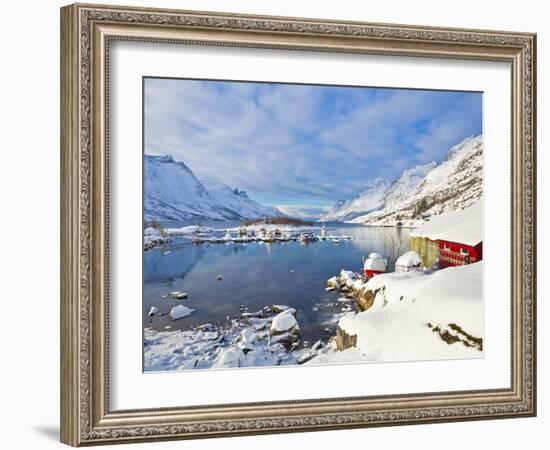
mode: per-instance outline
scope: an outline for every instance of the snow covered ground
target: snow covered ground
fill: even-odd
[[[319,341],[310,346],[303,345],[299,338],[299,325],[295,316],[296,310],[280,305],[274,305],[255,312],[243,311],[240,317],[232,319],[223,325],[205,324],[190,330],[158,331],[149,328],[145,329],[144,356],[145,371],[156,371],[247,367],[293,365],[304,363],[317,355],[324,345]]]
[[[169,241],[169,238],[161,235],[161,232],[155,228],[149,227],[144,230],[144,250],[146,251],[156,247],[164,244]]]
[[[374,302],[368,310],[357,313],[345,307],[332,320],[338,323],[338,335],[326,344],[319,341],[312,344],[301,342],[299,334],[299,320],[294,309],[281,305],[273,305],[254,312],[243,310],[240,317],[231,319],[224,325],[204,324],[189,330],[156,331],[150,328],[145,329],[144,356],[146,371],[272,366],[304,364],[323,364],[473,358],[483,357],[483,316],[482,281],[483,261],[471,265],[447,268],[434,272],[418,271],[377,275],[365,283],[355,272],[343,271],[338,278],[344,286],[373,291]],[[343,335],[352,344],[344,348],[339,344]],[[342,297],[341,304],[349,303],[350,298]]]
[[[421,272],[391,273],[378,275],[364,283],[348,274],[351,283],[357,289],[370,290],[374,295],[374,303],[370,309],[356,314],[348,313],[338,322],[339,334],[346,337],[348,342],[355,341],[353,348],[361,352],[365,360],[373,362],[467,358],[483,357],[483,314],[482,283],[483,261],[474,264],[447,268],[435,272],[425,271]],[[326,348],[321,360],[327,363],[341,362],[343,352],[334,349]]]

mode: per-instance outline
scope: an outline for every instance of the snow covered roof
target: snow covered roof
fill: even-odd
[[[386,260],[385,260],[381,258],[373,258],[369,257],[369,258],[365,260],[364,266],[364,270],[370,270],[381,271],[385,272],[386,270]]]
[[[438,216],[433,216],[430,221],[413,231],[409,236],[428,238],[434,240],[444,240],[474,246],[483,241],[483,224],[482,220],[483,214],[481,200],[476,203],[467,209],[448,212],[442,214]]]
[[[396,262],[396,266],[411,267],[421,266],[422,264],[422,260],[416,251],[409,251],[399,257]]]

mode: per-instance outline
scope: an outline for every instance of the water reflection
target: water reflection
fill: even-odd
[[[296,242],[278,243],[214,244],[206,243],[195,246],[188,238],[176,237],[168,248],[150,250],[144,254],[144,296],[143,300],[144,324],[160,329],[167,327],[186,329],[194,325],[210,322],[224,322],[228,316],[233,317],[239,315],[241,305],[255,311],[272,304],[284,304],[296,308],[303,337],[308,340],[322,339],[327,332],[325,322],[342,308],[337,301],[339,294],[325,291],[326,280],[344,269],[361,272],[362,258],[373,250],[387,256],[388,252],[386,235],[397,232],[408,245],[408,230],[341,224],[329,224],[329,234],[353,237],[336,245],[331,240],[319,241],[306,245]],[[168,313],[171,307],[181,303],[195,310],[190,316],[172,323],[165,315],[149,319],[145,313],[153,305],[157,306],[161,313]],[[172,290],[188,291],[189,298],[183,302],[162,297]],[[217,275],[223,275],[219,281]]]

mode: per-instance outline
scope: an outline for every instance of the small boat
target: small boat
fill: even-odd
[[[301,233],[299,238],[301,242],[312,242],[315,240],[315,236],[311,233],[307,232],[302,232],[304,233]]]
[[[340,244],[340,238],[338,237],[332,237],[331,239],[334,244]]]
[[[197,233],[193,235],[192,242],[198,244],[199,244],[203,243],[207,241],[208,237],[202,234]]]

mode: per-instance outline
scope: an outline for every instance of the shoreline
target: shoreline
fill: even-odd
[[[266,367],[363,362],[433,360],[483,357],[482,295],[475,286],[467,286],[463,281],[481,277],[482,263],[475,263],[470,265],[444,269],[437,271],[393,272],[376,276],[367,281],[358,274],[344,270],[338,275],[327,280],[327,286],[334,288],[340,294],[341,312],[333,314],[330,324],[336,328],[327,339],[310,342],[302,340],[299,329],[300,313],[293,308],[282,305],[271,305],[252,312],[241,304],[239,317],[227,318],[226,323],[217,325],[206,323],[198,325],[189,330],[155,330],[150,327],[144,328],[144,353],[145,371],[165,371],[244,367]],[[273,327],[280,317],[285,315],[282,328]],[[368,296],[369,302],[361,302]]]

